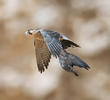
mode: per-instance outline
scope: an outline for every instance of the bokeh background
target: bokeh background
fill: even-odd
[[[0,0],[0,100],[110,100],[110,40],[110,0]],[[81,46],[81,48],[73,48],[69,49],[69,52],[74,53],[88,63],[92,68],[88,71],[82,69],[76,68],[77,72],[79,73],[80,77],[75,77],[72,73],[68,73],[63,70],[60,66],[57,59],[52,58],[48,69],[42,74],[39,73],[37,69],[35,53],[34,49],[33,40],[31,37],[26,37],[24,33],[26,30],[32,28],[43,28],[48,29],[55,30],[62,33],[73,40],[73,41]]]

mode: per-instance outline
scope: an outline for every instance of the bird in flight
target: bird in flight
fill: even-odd
[[[59,61],[63,69],[69,72],[73,72],[77,77],[79,75],[71,68],[74,66],[78,66],[82,68],[88,69],[90,68],[86,63],[76,56],[72,54],[66,52],[66,49],[69,47],[80,47],[79,45],[73,42],[70,39],[58,32],[50,30],[37,28],[38,29],[30,29],[25,32],[26,35],[30,35],[33,36],[34,40],[34,44],[35,48],[36,57],[38,69],[41,73],[45,71],[48,67],[49,61],[50,63],[51,55],[52,55],[57,58],[58,56],[59,60]]]

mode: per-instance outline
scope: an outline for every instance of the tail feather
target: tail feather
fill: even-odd
[[[67,52],[65,51],[67,50],[62,50],[62,51],[59,56],[58,59],[59,57],[59,61],[63,69],[68,72],[72,72],[75,76],[79,76],[77,72],[74,70],[73,66],[77,66],[81,68],[84,68],[88,70],[91,68],[87,65],[89,64],[87,64],[82,60],[78,57],[73,54],[71,54]]]
[[[88,64],[87,64],[82,60],[78,57],[72,54],[69,56],[71,56],[73,65],[77,66],[81,68],[85,68],[87,70],[91,69],[90,68]]]

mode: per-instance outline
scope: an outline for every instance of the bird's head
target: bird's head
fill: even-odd
[[[25,33],[27,37],[28,35],[32,36],[38,33],[40,29],[28,29]]]

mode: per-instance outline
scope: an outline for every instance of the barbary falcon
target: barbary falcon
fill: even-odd
[[[26,35],[32,35],[34,38],[34,43],[36,55],[36,57],[38,69],[41,73],[45,71],[45,67],[47,70],[48,66],[49,62],[50,62],[51,56],[52,55],[57,58],[58,56],[59,60],[59,61],[63,61],[64,60],[59,58],[62,54],[61,52],[69,47],[80,47],[79,45],[73,42],[70,39],[63,35],[58,32],[50,30],[37,28],[38,29],[30,29],[25,32]],[[62,65],[61,62],[60,64]]]

